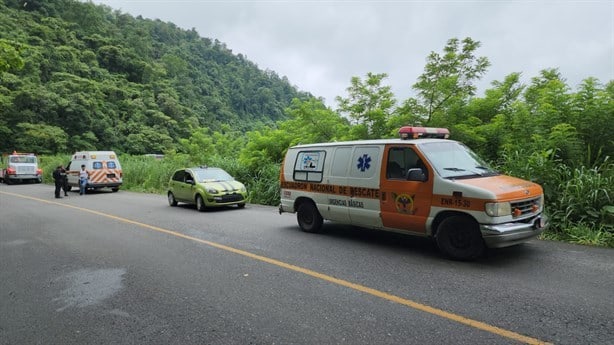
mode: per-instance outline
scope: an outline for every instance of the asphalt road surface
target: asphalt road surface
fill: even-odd
[[[189,206],[168,207],[165,196],[125,192],[98,192],[80,196],[74,192],[62,199],[53,199],[53,186],[36,184],[0,186],[0,344],[486,344],[554,343],[559,344],[614,344],[614,250],[535,240],[523,245],[492,251],[477,262],[458,262],[444,259],[429,240],[326,223],[324,234],[301,233],[292,214],[279,215],[276,208],[249,204],[243,209],[231,208],[200,212]]]

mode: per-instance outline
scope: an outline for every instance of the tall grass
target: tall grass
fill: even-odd
[[[575,243],[614,247],[614,164],[607,159],[593,167],[580,166],[576,167],[571,167],[556,161],[551,151],[527,153],[519,152],[514,152],[506,156],[502,168],[508,174],[535,181],[543,186],[546,202],[546,209],[551,219],[551,228],[543,234],[545,238],[562,240]]]

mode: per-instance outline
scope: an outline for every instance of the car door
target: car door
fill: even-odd
[[[185,182],[185,177],[186,173],[185,170],[180,170],[175,172],[171,180],[171,190],[174,195],[176,200],[184,202],[189,202],[191,201],[189,196],[188,189]]]

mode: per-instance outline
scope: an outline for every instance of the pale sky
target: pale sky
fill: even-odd
[[[448,39],[469,37],[482,43],[475,55],[487,57],[491,63],[487,73],[478,84],[478,97],[494,81],[514,72],[521,72],[525,85],[543,69],[556,67],[574,90],[586,77],[596,77],[603,85],[614,78],[614,0],[580,1],[455,1],[361,0],[346,1],[288,0],[283,1],[267,0],[92,0],[124,13],[173,23],[183,29],[195,29],[200,36],[221,41],[235,54],[241,54],[261,68],[274,71],[281,77],[286,76],[291,83],[301,90],[325,99],[327,105],[336,108],[335,96],[346,97],[351,78],[355,76],[364,78],[368,72],[388,74],[383,84],[391,86],[398,102],[415,95],[411,87],[423,71],[428,54],[433,51],[441,53]]]

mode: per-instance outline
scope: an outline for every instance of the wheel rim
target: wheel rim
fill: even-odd
[[[203,203],[202,199],[199,195],[197,198],[197,207],[198,209],[202,209]]]
[[[470,247],[472,242],[471,237],[471,233],[470,235],[467,231],[463,231],[459,230],[451,232],[449,240],[451,245],[456,248],[463,249]]]
[[[170,194],[169,192],[168,196],[168,200],[169,204],[172,204],[170,205],[174,204],[174,197],[171,192]]]
[[[312,225],[314,221],[314,219],[313,214],[309,212],[303,212],[300,216],[302,222],[306,225]]]

